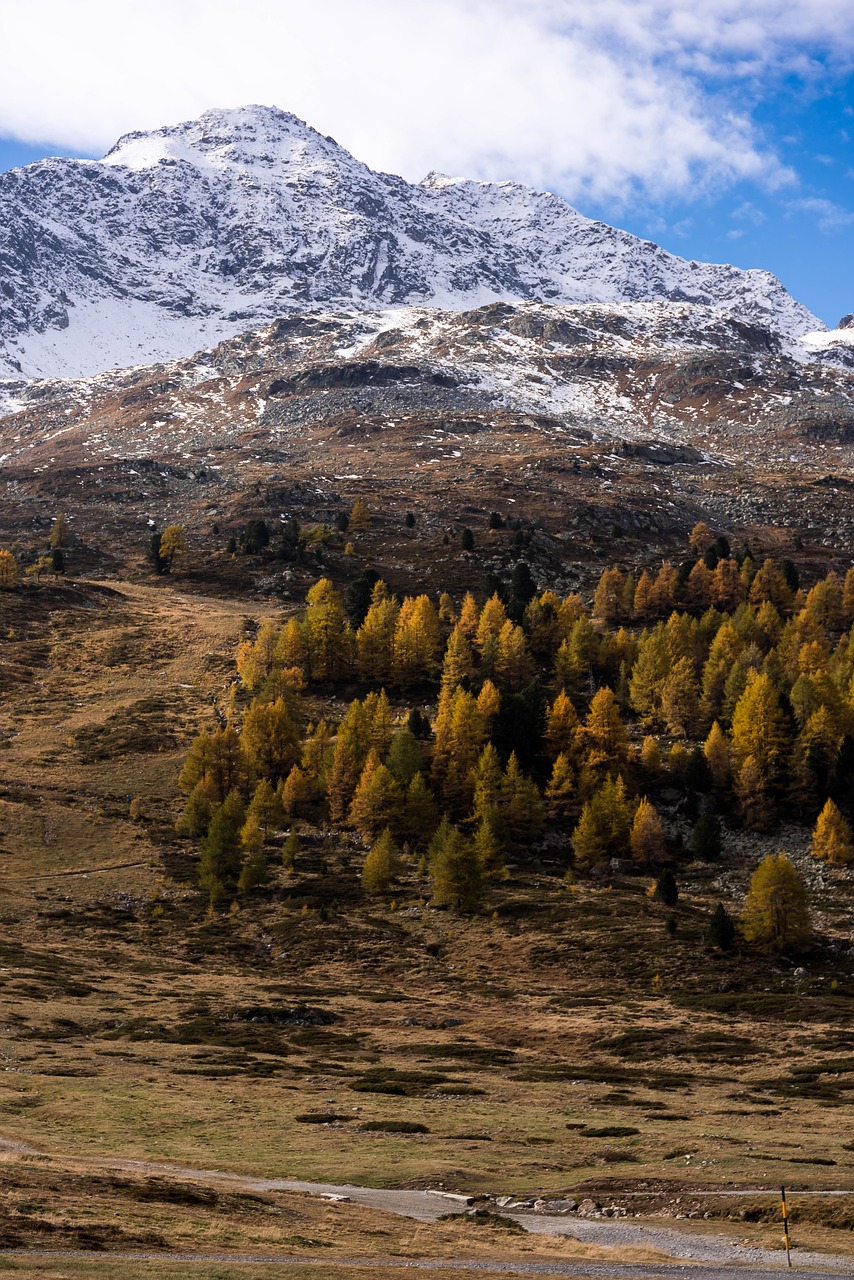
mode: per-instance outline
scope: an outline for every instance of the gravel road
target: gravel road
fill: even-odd
[[[772,1268],[659,1264],[627,1264],[600,1262],[542,1261],[500,1261],[453,1259],[347,1258],[276,1257],[260,1254],[200,1254],[157,1252],[105,1252],[26,1250],[0,1250],[0,1257],[59,1258],[80,1258],[112,1264],[131,1260],[142,1261],[244,1265],[299,1265],[328,1271],[332,1268],[408,1269],[435,1272],[465,1271],[490,1275],[533,1275],[566,1277],[570,1280],[779,1280],[783,1272],[779,1264]],[[854,1270],[832,1271],[799,1267],[798,1272],[816,1280],[854,1276]]]
[[[531,1233],[566,1236],[589,1245],[616,1249],[644,1247],[679,1261],[660,1265],[580,1262],[500,1264],[451,1260],[436,1261],[344,1259],[343,1266],[382,1265],[417,1268],[486,1270],[612,1279],[625,1277],[640,1280],[690,1275],[698,1280],[731,1280],[734,1271],[746,1280],[769,1280],[785,1269],[785,1252],[743,1246],[725,1237],[660,1225],[650,1220],[603,1219],[511,1212],[512,1216]],[[317,1183],[291,1179],[262,1178],[229,1172],[126,1159],[88,1157],[73,1163],[108,1170],[225,1184],[256,1192],[302,1192],[321,1197],[338,1198],[424,1222],[464,1208],[467,1198],[440,1191],[367,1188],[349,1184]],[[854,1259],[797,1250],[793,1257],[800,1273],[854,1277]],[[36,1154],[27,1144],[0,1138],[0,1150]],[[243,1258],[223,1255],[223,1260],[268,1263],[284,1260],[261,1255]],[[210,1255],[175,1255],[160,1253],[149,1256],[179,1260],[211,1260]],[[319,1266],[322,1260],[298,1258],[285,1260]],[[105,1253],[96,1255],[102,1258],[125,1256]]]

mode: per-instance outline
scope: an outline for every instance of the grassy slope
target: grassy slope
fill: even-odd
[[[668,1206],[695,1186],[763,1186],[848,1187],[853,1159],[839,1115],[854,1079],[848,976],[828,948],[817,954],[805,979],[758,956],[711,956],[702,940],[711,905],[720,895],[700,868],[684,877],[675,938],[664,932],[665,911],[647,900],[640,880],[567,889],[558,863],[526,869],[494,892],[489,913],[470,922],[429,910],[413,874],[391,907],[361,897],[356,846],[318,834],[296,868],[232,917],[210,922],[195,891],[189,850],[172,835],[177,768],[191,732],[210,717],[209,694],[223,689],[246,607],[243,601],[184,595],[176,584],[54,588],[2,602],[8,657],[0,706],[0,975],[4,1004],[0,1132],[70,1156],[116,1153],[273,1175],[520,1192],[567,1189],[610,1202],[639,1184],[657,1196],[646,1207]],[[289,1007],[302,1001],[328,1009],[339,1019],[330,1027],[292,1028],[232,1016],[245,1006]],[[818,904],[822,929],[831,941],[844,931],[852,881],[836,872]],[[365,1132],[363,1120],[421,1122],[430,1132],[412,1136]],[[330,1127],[297,1121],[306,1112],[334,1112],[354,1118]],[[375,1091],[376,1075],[406,1071],[397,1093]],[[750,869],[737,861],[724,869],[729,883],[743,886]],[[143,821],[130,821],[127,794],[142,797]],[[251,602],[256,619],[269,607]]]

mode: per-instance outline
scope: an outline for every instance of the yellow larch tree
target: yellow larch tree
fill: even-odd
[[[574,704],[562,688],[546,713],[546,719],[544,739],[548,756],[553,760],[560,754],[570,756],[574,749],[579,720]]]
[[[742,930],[747,941],[778,953],[788,948],[801,949],[809,940],[811,930],[806,889],[795,868],[784,853],[767,855],[754,872],[746,897],[741,917]]]
[[[666,851],[665,837],[661,820],[654,806],[644,797],[640,802],[634,816],[629,840],[632,856],[635,862],[647,867],[661,861]]]
[[[441,684],[442,689],[451,691],[465,681],[471,681],[474,675],[474,659],[471,645],[461,626],[455,625],[450,633],[443,661]]]
[[[834,802],[828,798],[819,816],[814,830],[810,849],[814,856],[833,865],[844,866],[850,864],[854,855],[854,839],[849,825]]]

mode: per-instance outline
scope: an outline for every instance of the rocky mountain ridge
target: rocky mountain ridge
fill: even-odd
[[[464,310],[496,301],[536,300],[557,305],[671,302],[710,309],[768,328],[789,345],[824,327],[768,273],[685,261],[644,240],[583,216],[557,196],[510,183],[487,183],[429,175],[420,185],[373,171],[292,115],[271,107],[206,112],[198,120],[122,138],[102,161],[50,159],[0,175],[0,378],[81,377],[109,368],[174,359],[293,311],[417,306]]]
[[[593,541],[633,537],[644,553],[682,539],[696,521],[765,543],[796,539],[846,557],[854,547],[854,385],[851,347],[821,362],[792,358],[779,334],[708,307],[673,302],[571,305],[495,302],[465,312],[420,308],[296,312],[187,358],[78,379],[20,383],[0,423],[0,492],[4,497],[0,543],[49,526],[57,507],[84,524],[108,519],[117,544],[174,521],[196,531],[232,529],[247,519],[330,521],[358,495],[398,524],[407,508],[438,533],[461,520],[482,521],[491,509],[532,521],[548,535],[542,554],[560,565],[570,554],[583,566]]]

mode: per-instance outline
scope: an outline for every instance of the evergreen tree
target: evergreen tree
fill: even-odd
[[[265,521],[261,519],[255,519],[249,521],[241,531],[240,541],[241,549],[245,555],[260,554],[270,543],[270,531]]]
[[[366,568],[348,585],[344,597],[344,604],[347,615],[353,627],[358,628],[363,622],[374,599],[374,589],[380,580],[378,572],[371,568]]]
[[[472,841],[466,839],[457,828],[450,827],[446,832],[430,863],[433,905],[437,907],[449,907],[460,913],[474,913],[481,907],[484,894],[484,874]]]
[[[691,852],[696,859],[703,861],[715,861],[720,856],[722,845],[720,824],[717,818],[709,812],[704,812],[698,819],[693,829],[691,843]]]
[[[247,816],[251,816],[256,819],[263,834],[266,841],[271,827],[277,823],[282,818],[282,808],[279,796],[271,783],[268,779],[262,779],[258,784],[248,807]]]
[[[288,836],[283,846],[282,853],[282,865],[285,870],[290,871],[294,869],[298,862],[301,853],[301,849],[298,832],[298,828],[296,822],[292,822]]]
[[[213,815],[206,835],[202,843],[199,870],[199,884],[209,895],[211,906],[219,905],[236,889],[242,861],[242,847],[240,835],[244,820],[244,807],[239,792],[231,790]]]
[[[58,550],[67,547],[69,538],[68,527],[66,518],[64,514],[60,513],[55,519],[49,537],[49,544],[52,550]]]
[[[735,924],[722,903],[717,903],[709,924],[708,935],[708,942],[710,947],[723,951],[731,950],[735,940],[736,932]]]
[[[423,771],[425,762],[420,748],[410,729],[407,727],[400,730],[394,735],[385,760],[386,765],[393,777],[404,790],[408,788],[415,774]]]
[[[269,881],[269,871],[267,861],[262,848],[258,848],[255,852],[249,853],[241,869],[237,887],[240,894],[249,894],[252,890],[265,884]]]
[[[509,838],[517,844],[528,844],[536,840],[542,829],[544,816],[541,796],[535,783],[522,772],[515,750],[509,758],[502,785],[502,798],[503,820]]]
[[[660,874],[655,882],[654,897],[666,906],[671,907],[675,906],[679,897],[679,892],[676,880],[670,868],[665,868]]]
[[[160,532],[155,531],[150,535],[148,547],[148,559],[150,567],[155,574],[160,575],[166,572],[166,562],[161,553],[161,544],[162,536]]]
[[[403,809],[403,825],[405,837],[410,845],[419,849],[426,847],[434,834],[439,820],[437,807],[432,793],[423,774],[419,772],[414,775],[407,789]]]
[[[515,566],[511,577],[509,610],[512,617],[518,622],[522,619],[526,606],[532,601],[536,594],[536,584],[528,564],[520,561]]]

